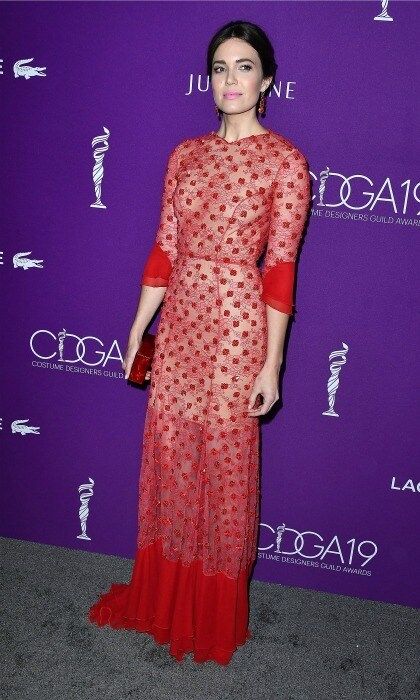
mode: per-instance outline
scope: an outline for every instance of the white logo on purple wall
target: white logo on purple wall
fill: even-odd
[[[44,261],[40,259],[33,259],[26,257],[32,254],[32,251],[28,251],[26,252],[16,253],[13,257],[13,268],[21,268],[25,270],[32,268],[43,268],[42,264]]]
[[[104,143],[100,148],[95,148],[93,155],[95,162],[93,169],[93,179],[96,198],[95,202],[90,205],[90,207],[95,208],[106,209],[106,205],[102,203],[101,198],[102,182],[104,174],[103,159],[104,161],[104,153],[109,149],[108,140],[111,131],[105,127],[103,127],[105,133],[94,138],[91,145],[94,146],[99,143]]]
[[[349,348],[346,343],[342,342],[343,348],[332,352],[329,356],[331,374],[328,380],[327,385],[329,409],[323,412],[322,415],[337,417],[340,415],[334,410],[336,395],[339,385],[339,375],[342,365],[346,364],[346,355]],[[333,359],[335,358],[341,358],[339,359]]]
[[[404,491],[409,491],[413,493],[420,493],[420,481],[415,482],[415,480],[410,478],[405,481],[402,485],[398,485],[395,475],[394,477],[393,475],[391,483],[391,490]]]
[[[16,419],[11,423],[11,427],[12,433],[17,433],[22,435],[33,434],[40,434],[39,429],[40,431],[40,426],[34,426],[26,425],[30,419]]]
[[[80,500],[81,504],[79,510],[79,516],[81,528],[81,534],[77,535],[77,539],[90,540],[92,539],[87,535],[87,520],[89,513],[89,509],[88,505],[93,492],[94,480],[89,477],[89,483],[79,485],[78,489],[80,496]]]
[[[381,2],[382,10],[378,15],[373,18],[374,20],[385,21],[393,21],[393,18],[389,15],[387,11],[388,5],[389,0],[382,0]]]
[[[15,62],[13,66],[14,77],[16,78],[23,77],[27,80],[33,77],[46,77],[46,73],[41,72],[46,70],[46,67],[37,67],[33,66],[25,65],[34,60],[34,57],[29,59],[22,59]]]
[[[46,329],[39,329],[30,336],[30,347],[33,354],[39,359],[69,365],[81,364],[90,367],[104,367],[113,360],[117,362],[120,368],[123,359],[122,354],[117,340],[113,340],[108,349],[104,349],[105,345],[98,337],[88,335],[81,337],[68,331],[64,328],[56,334]],[[124,377],[123,372],[117,371],[114,376]],[[71,371],[70,367],[65,371]]]
[[[283,523],[275,529],[269,524],[261,522],[260,527],[268,530],[269,534],[270,544],[258,547],[258,558],[279,561],[283,563],[304,564],[309,565],[310,561],[312,567],[326,569],[348,573],[371,575],[370,571],[364,568],[373,560],[379,550],[377,544],[371,540],[363,540],[358,543],[355,537],[342,542],[338,535],[334,535],[326,542],[321,534],[311,530],[301,532]]]

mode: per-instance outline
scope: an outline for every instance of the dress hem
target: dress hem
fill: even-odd
[[[128,584],[112,583],[108,591],[100,594],[97,602],[92,605],[88,613],[88,620],[100,628],[108,625],[114,629],[132,630],[148,634],[160,645],[169,645],[169,654],[180,663],[186,654],[192,653],[195,662],[214,661],[221,665],[228,665],[235,651],[253,636],[247,624],[248,609],[246,595],[247,572],[243,570],[237,580],[233,580],[218,573],[212,576],[202,574],[202,562],[197,560],[187,567],[179,562],[173,562],[162,556],[162,540],[157,540],[150,545],[137,551],[131,580]],[[223,600],[222,608],[236,611],[230,619],[223,611],[218,618],[214,618],[215,602]]]
[[[169,638],[170,628],[162,628],[152,622],[126,618],[117,622],[110,619],[103,621],[101,613],[107,606],[102,606],[99,611],[89,611],[89,621],[99,627],[108,625],[113,629],[124,629],[149,634],[154,640],[154,641],[162,646],[169,644],[169,653],[175,660],[179,662],[183,661],[186,654],[193,653],[193,658],[195,662],[202,663],[208,661],[214,661],[220,665],[228,665],[235,651],[253,637],[251,630],[248,627],[244,641],[237,643],[236,647],[232,649],[225,649],[215,646],[207,648],[199,648],[194,645],[194,636],[189,636],[178,638]],[[182,641],[188,639],[193,641],[189,644],[181,644]],[[102,594],[105,598],[110,592]]]

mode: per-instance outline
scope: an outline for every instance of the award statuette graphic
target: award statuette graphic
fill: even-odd
[[[104,154],[109,149],[108,139],[110,132],[106,127],[103,127],[105,134],[95,137],[92,141],[92,147],[99,143],[103,142],[103,146],[95,149],[93,153],[95,164],[93,168],[93,178],[95,190],[96,201],[90,205],[90,207],[97,208],[106,209],[106,206],[101,201],[101,189],[104,172],[103,164]]]
[[[89,477],[89,483],[81,484],[78,489],[80,496],[81,505],[79,509],[79,516],[81,527],[82,533],[77,535],[77,539],[90,540],[92,539],[87,535],[86,530],[87,519],[89,514],[89,509],[88,504],[90,499],[93,494],[94,480]]]
[[[323,412],[322,415],[337,417],[340,415],[335,412],[334,408],[336,392],[337,392],[339,384],[339,375],[342,365],[346,364],[346,355],[349,349],[348,345],[343,342],[343,349],[332,352],[329,357],[330,361],[337,357],[342,358],[339,360],[334,360],[330,365],[330,370],[331,374],[327,384],[329,409]]]
[[[381,3],[382,7],[382,11],[378,15],[374,17],[374,20],[385,21],[393,21],[393,17],[390,16],[387,11],[388,3],[389,0],[382,0]]]
[[[327,165],[326,170],[320,171],[320,176],[319,197],[319,201],[317,206],[325,206],[324,201],[323,203],[323,198],[325,190],[325,183],[327,179],[329,176],[330,169]]]
[[[59,345],[59,361],[61,362],[65,361],[63,359],[63,352],[64,340],[66,336],[66,329],[62,328],[64,329],[58,333]]]
[[[280,549],[282,537],[285,531],[286,527],[285,522],[281,525],[277,526],[276,531],[277,531],[276,538],[276,546],[275,553],[281,553],[281,549]]]

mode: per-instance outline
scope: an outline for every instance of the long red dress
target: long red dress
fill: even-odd
[[[129,584],[114,583],[89,610],[89,619],[96,624],[148,632],[160,644],[168,643],[170,655],[181,661],[185,653],[193,652],[195,662],[211,660],[228,665],[234,650],[252,636],[248,626],[250,570],[256,558],[260,495],[259,464],[260,426],[258,417],[250,417],[247,408],[254,381],[264,363],[267,347],[267,304],[286,314],[292,314],[295,259],[310,202],[310,178],[306,157],[286,138],[271,130],[230,142],[213,132],[183,141],[172,150],[167,163],[160,222],[141,280],[142,284],[167,287],[158,324],[145,423],[139,489],[138,547]],[[256,263],[267,245],[262,274]]]

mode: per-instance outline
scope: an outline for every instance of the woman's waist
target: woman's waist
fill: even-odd
[[[182,250],[177,253],[176,263],[184,264],[190,260],[194,263],[196,260],[209,263],[216,266],[230,266],[232,265],[241,267],[252,268],[258,271],[257,260],[252,258],[234,256],[230,256],[223,253],[202,254],[189,251],[182,251]]]

